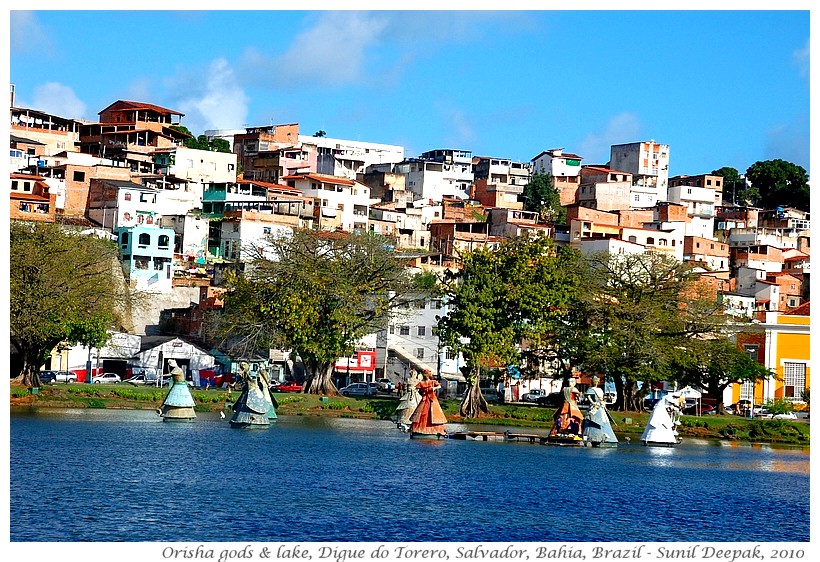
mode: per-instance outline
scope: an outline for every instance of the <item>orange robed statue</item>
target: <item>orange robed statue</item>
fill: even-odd
[[[430,371],[425,371],[423,380],[416,385],[421,395],[421,400],[411,418],[411,437],[418,438],[437,438],[446,436],[447,432],[444,425],[447,420],[437,399],[436,392],[440,385],[437,381],[433,380]]]

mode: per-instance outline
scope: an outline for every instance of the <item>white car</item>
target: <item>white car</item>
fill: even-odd
[[[395,386],[393,382],[386,378],[381,378],[376,380],[376,385],[377,383],[378,390],[392,393],[395,388]]]
[[[782,413],[773,415],[773,419],[792,420],[798,420],[797,415],[793,412],[785,412],[787,413]]]
[[[98,376],[92,377],[92,382],[95,383],[109,383],[109,384],[122,382],[119,375],[115,373],[104,373]]]

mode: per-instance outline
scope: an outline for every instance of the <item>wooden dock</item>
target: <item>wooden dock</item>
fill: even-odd
[[[579,438],[573,438],[566,436],[555,436],[551,438],[546,435],[521,433],[484,431],[461,431],[448,434],[449,439],[464,440],[487,441],[518,442],[524,442],[532,444],[567,446],[584,446],[583,440]]]
[[[512,441],[544,444],[548,440],[546,435],[505,432],[468,431],[461,431],[449,434],[450,439],[463,440],[492,441],[499,441],[508,442]]]

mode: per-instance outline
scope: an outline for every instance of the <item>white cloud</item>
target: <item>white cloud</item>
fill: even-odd
[[[368,49],[378,43],[387,25],[387,19],[379,14],[364,12],[319,12],[313,26],[299,34],[285,52],[275,57],[271,58],[257,50],[247,50],[242,67],[248,70],[247,74],[261,80],[270,79],[282,86],[289,84],[296,88],[303,87],[307,83],[318,83],[325,86],[336,86],[359,82],[364,78]]]
[[[26,53],[43,52],[50,55],[52,51],[52,43],[49,35],[42,26],[37,17],[35,12],[29,11],[10,11],[10,48],[12,52],[19,53]]]
[[[79,99],[70,87],[54,82],[50,82],[38,86],[35,88],[32,102],[23,104],[23,102],[16,104],[24,107],[28,107],[58,116],[68,118],[85,119],[90,118],[86,115],[87,105]]]
[[[629,112],[625,112],[611,118],[602,131],[588,134],[580,143],[576,153],[582,156],[587,163],[594,164],[604,164],[610,160],[611,145],[640,141],[641,123],[637,116]]]
[[[183,123],[194,135],[198,135],[209,129],[232,128],[241,127],[247,119],[249,99],[238,82],[236,74],[225,58],[214,59],[204,71],[188,71],[169,80],[169,86],[172,92],[174,109],[184,113]]]
[[[799,77],[808,79],[810,71],[810,44],[808,38],[804,47],[793,52],[792,57],[793,64],[798,68]]]

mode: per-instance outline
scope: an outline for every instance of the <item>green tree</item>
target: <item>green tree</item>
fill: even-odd
[[[573,300],[574,292],[581,288],[576,270],[561,266],[573,252],[562,248],[556,249],[552,240],[538,236],[506,239],[497,249],[483,248],[465,255],[462,270],[446,283],[448,314],[439,324],[439,332],[444,343],[450,348],[463,354],[467,364],[469,389],[460,407],[460,414],[466,417],[476,417],[488,411],[486,401],[482,395],[479,382],[481,369],[497,365],[520,364],[519,343],[528,341],[532,350],[542,343],[545,335],[561,323]]]
[[[538,212],[541,219],[547,222],[555,224],[563,224],[566,220],[566,210],[560,203],[560,195],[553,185],[553,179],[551,174],[536,172],[531,178],[529,183],[524,187],[522,196],[524,200],[524,210]]]
[[[100,347],[108,340],[107,329],[120,326],[119,321],[128,305],[128,292],[120,276],[117,244],[91,235],[84,235],[52,223],[30,223],[12,221],[10,225],[10,338],[21,359],[21,368],[15,377],[24,385],[31,387],[40,385],[38,373],[52,351],[59,343],[82,344],[92,347]]]
[[[736,345],[727,335],[722,334],[713,339],[690,338],[684,345],[676,347],[671,367],[676,371],[674,378],[682,386],[690,385],[696,388],[702,388],[717,399],[716,410],[723,415],[725,411],[722,397],[726,388],[733,384],[741,384],[747,382],[759,383],[775,375],[770,370],[743,351],[738,349]]]
[[[592,342],[583,363],[584,370],[605,373],[614,382],[618,396],[614,409],[639,410],[652,384],[671,377],[670,367],[676,348],[684,344],[692,337],[704,337],[719,331],[722,321],[717,303],[699,290],[689,266],[665,254],[647,253],[643,254],[594,255],[589,257],[591,270],[588,280],[587,316]]]
[[[269,237],[265,243],[249,250],[250,256],[244,273],[236,274],[229,279],[224,311],[212,319],[211,330],[235,356],[272,348],[293,350],[304,362],[306,378],[302,393],[337,395],[337,390],[331,379],[334,364],[339,357],[351,355],[357,341],[365,335],[383,329],[389,317],[399,305],[419,296],[424,283],[430,283],[426,275],[417,279],[407,273],[402,261],[392,250],[387,240],[373,234],[356,234],[298,229],[290,236]]]
[[[314,138],[315,137],[323,138],[326,137],[326,133],[324,130],[320,130],[313,134]]]
[[[737,204],[737,196],[741,189],[742,185],[739,173],[737,169],[730,167],[722,167],[719,169],[711,171],[711,175],[720,176],[723,178],[723,197],[724,201],[728,201],[733,205]]]
[[[787,161],[778,159],[756,162],[747,169],[746,178],[751,182],[753,191],[743,194],[746,199],[756,203],[763,208],[772,209],[778,206],[793,207],[806,211],[810,211],[810,191],[807,172],[802,167]]]
[[[214,151],[218,152],[231,153],[230,143],[226,139],[215,138],[211,140],[203,134],[195,137],[187,127],[180,125],[173,125],[168,128],[187,134],[190,137],[185,139],[183,143],[186,148]]]

